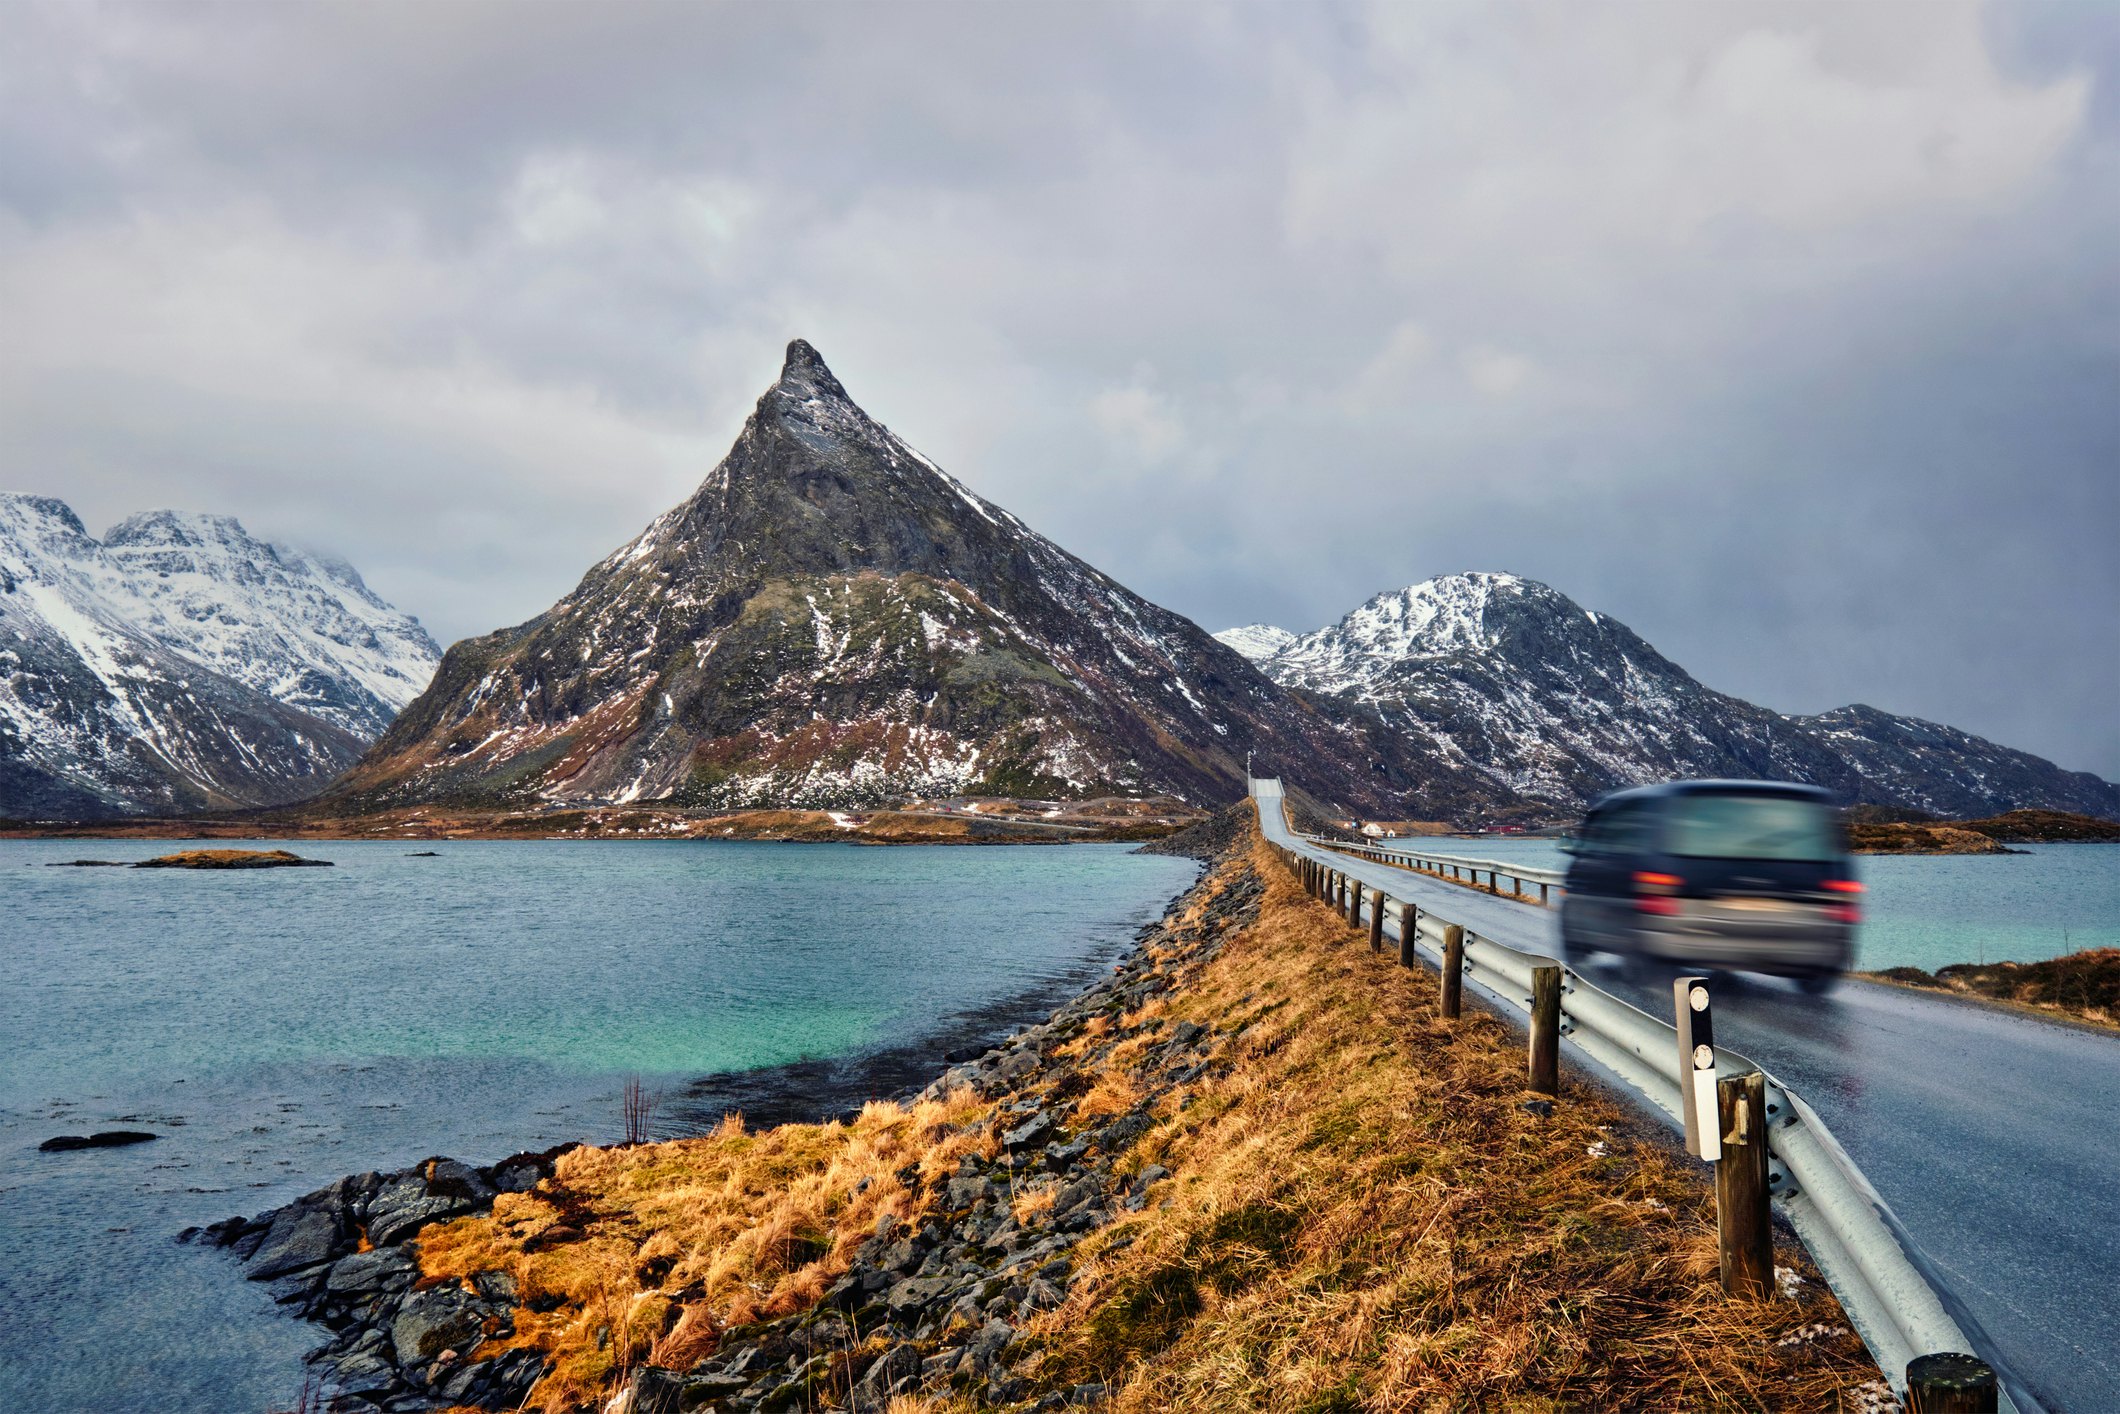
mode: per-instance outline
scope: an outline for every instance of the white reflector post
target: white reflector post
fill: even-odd
[[[1712,1163],[1720,1157],[1714,1044],[1708,978],[1693,976],[1674,980],[1674,1023],[1679,1053],[1684,1128],[1688,1152]]]

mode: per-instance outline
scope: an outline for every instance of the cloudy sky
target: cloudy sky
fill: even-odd
[[[94,526],[164,505],[237,514],[254,532],[338,551],[445,640],[526,619],[706,474],[797,334],[816,342],[858,400],[959,477],[1138,590],[1203,622],[1318,627],[1376,591],[1455,569],[1512,569],[1620,617],[1710,684],[1794,712],[1860,701],[1949,722],[2117,778],[2120,762],[2120,14],[2106,4],[1040,5],[64,4],[0,12],[0,488],[62,495]]]

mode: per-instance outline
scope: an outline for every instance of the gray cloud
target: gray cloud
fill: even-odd
[[[2120,25],[2102,5],[757,6],[477,5],[49,6],[11,10],[0,67],[0,412],[7,487],[61,494],[99,524],[148,505],[207,507],[341,554],[446,638],[524,619],[705,474],[795,333],[816,341],[859,399],[952,471],[1123,580],[1211,626],[1257,618],[1315,627],[1376,590],[1456,568],[1512,568],[1622,617],[1710,683],[1792,711],[1865,699],[2120,776],[2120,554],[2120,287],[2111,253],[2120,234]]]

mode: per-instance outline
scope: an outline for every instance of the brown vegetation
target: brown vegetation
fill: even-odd
[[[2120,949],[2100,947],[2037,963],[1955,964],[1930,973],[1916,967],[1898,967],[1872,975],[1875,979],[1908,986],[1942,990],[1970,997],[2020,1006],[2120,1030]]]
[[[1018,1372],[1051,1389],[1101,1377],[1119,1411],[1588,1409],[1835,1410],[1878,1375],[1799,1249],[1784,1242],[1776,1259],[1801,1276],[1802,1301],[1729,1302],[1719,1292],[1711,1194],[1701,1169],[1603,1092],[1572,1080],[1548,1117],[1523,1104],[1521,1040],[1492,1016],[1444,1022],[1432,999],[1433,979],[1371,952],[1252,836],[1215,877],[1262,876],[1268,890],[1258,919],[1133,1012],[1094,1020],[1068,1045],[1045,1103],[1065,1104],[1071,1127],[1129,1111],[1144,1098],[1135,1063],[1184,1020],[1209,1029],[1212,1063],[1156,1105],[1156,1124],[1118,1165],[1124,1173],[1167,1167],[1147,1203],[1082,1241],[1066,1302],[1031,1325]],[[500,1197],[492,1213],[428,1230],[419,1246],[429,1281],[500,1269],[516,1278],[521,1306],[508,1345],[534,1344],[553,1358],[529,1405],[553,1411],[588,1408],[637,1363],[687,1369],[747,1323],[806,1310],[844,1270],[881,1215],[919,1218],[965,1155],[995,1156],[1001,1105],[962,1091],[945,1100],[868,1105],[854,1121],[747,1132],[734,1117],[705,1139],[569,1153],[536,1192]],[[898,1414],[973,1407],[938,1390],[936,1400],[894,1400]],[[1011,1197],[1020,1214],[1052,1198],[1030,1186]]]
[[[1068,1303],[1037,1326],[1050,1368],[1102,1372],[1118,1386],[1118,1410],[1597,1409],[1645,1408],[1829,1410],[1877,1374],[1796,1247],[1777,1259],[1806,1275],[1811,1302],[1731,1303],[1720,1295],[1711,1201],[1699,1168],[1598,1090],[1571,1082],[1551,1118],[1523,1106],[1521,1040],[1491,1016],[1444,1022],[1431,998],[1432,979],[1370,952],[1261,847],[1255,861],[1269,888],[1260,922],[1168,1004],[1169,1015],[1221,1030],[1230,1067],[1141,1142],[1136,1161],[1171,1168],[1159,1205],[1090,1239]],[[1790,1337],[1820,1324],[1839,1332],[1820,1340]]]

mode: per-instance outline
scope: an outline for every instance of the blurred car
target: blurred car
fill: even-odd
[[[1617,792],[1592,805],[1576,838],[1562,845],[1571,856],[1559,917],[1564,956],[1574,963],[1598,953],[1661,960],[1692,968],[1756,972],[1791,977],[1808,991],[1823,992],[1852,964],[1861,889],[1849,857],[1845,826],[1830,794],[1813,786],[1751,781],[1683,781]]]

